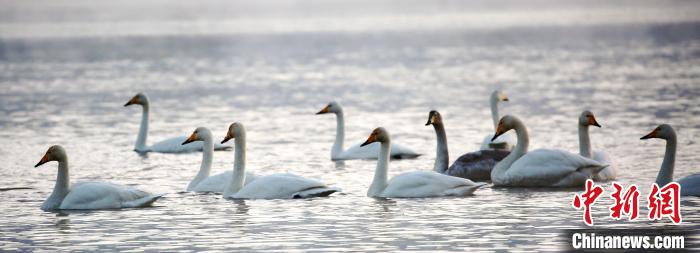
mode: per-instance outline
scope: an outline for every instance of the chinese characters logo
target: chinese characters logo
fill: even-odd
[[[648,206],[649,211],[648,216],[649,220],[660,220],[667,217],[675,224],[680,224],[682,220],[680,209],[680,186],[677,182],[672,182],[660,188],[656,183],[652,184],[651,190],[647,196]],[[623,186],[613,181],[612,185],[615,190],[610,196],[614,200],[614,204],[609,207],[610,217],[616,220],[620,220],[624,214],[628,216],[628,220],[632,221],[638,218],[639,210],[639,197],[640,193],[636,185],[632,185],[625,190]],[[572,204],[575,209],[584,209],[583,220],[589,226],[593,225],[591,213],[591,208],[598,198],[604,193],[604,189],[600,186],[594,185],[593,181],[589,179],[586,183],[584,192],[580,194],[575,194]]]

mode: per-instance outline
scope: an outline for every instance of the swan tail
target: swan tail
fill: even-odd
[[[595,175],[597,174],[606,168],[610,166],[606,164],[605,165],[597,166],[592,166],[584,168],[585,169],[589,169],[591,170],[593,175]]]
[[[397,154],[395,155],[391,155],[391,158],[394,159],[411,159],[416,158],[422,155],[420,154]]]
[[[323,197],[326,197],[336,192],[340,192],[341,190],[340,188],[334,187],[317,187],[316,188],[312,188],[293,194],[293,198],[297,199],[304,198]]]
[[[233,147],[232,146],[222,145],[215,145],[214,150],[217,151],[228,151],[233,150]]]
[[[161,194],[159,195],[151,195],[141,198],[123,203],[123,207],[128,208],[144,207],[148,207],[152,206],[154,202],[155,202],[159,199],[165,195]]]
[[[447,196],[468,196],[473,195],[474,192],[478,189],[487,185],[486,183],[480,182],[481,183],[476,183],[473,185],[466,185],[451,189],[445,192],[446,197]]]

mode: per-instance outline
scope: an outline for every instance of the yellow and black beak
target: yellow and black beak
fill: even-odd
[[[137,97],[135,96],[131,98],[128,102],[124,104],[124,107],[130,106],[130,105],[138,103],[137,102]]]
[[[504,131],[501,123],[498,124],[498,125],[495,133],[491,140],[492,141],[493,141],[498,138],[498,137],[506,132],[507,131]]]
[[[329,105],[326,106],[320,111],[316,113],[316,115],[328,113],[329,111]]]
[[[591,125],[598,127],[600,127],[602,126],[598,123],[593,115],[592,115],[588,117],[588,124]]]
[[[436,118],[435,114],[431,112],[429,116],[429,118],[426,124],[424,125],[427,126],[433,124],[436,122]]]
[[[365,146],[374,142],[376,142],[376,138],[374,133],[372,133],[365,142],[360,145],[360,147],[361,147]]]
[[[192,142],[196,141],[198,137],[196,132],[194,132],[180,145],[185,145]]]
[[[656,129],[655,129],[651,132],[648,134],[640,138],[642,140],[650,139],[652,138],[656,138],[659,130],[658,128]]]
[[[40,166],[49,161],[48,154],[47,152],[35,166],[34,166],[35,168]]]
[[[232,137],[231,134],[227,132],[227,135],[225,137],[221,142],[221,144],[223,144],[230,140],[231,139],[233,139],[233,135]]]
[[[507,101],[505,102],[509,101],[509,98],[507,96],[503,95],[501,99],[503,101]]]

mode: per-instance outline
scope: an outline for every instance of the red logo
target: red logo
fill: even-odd
[[[648,203],[649,213],[648,218],[651,220],[659,220],[665,217],[669,217],[674,224],[679,224],[682,220],[680,212],[680,186],[677,182],[672,182],[660,189],[658,185],[654,183],[650,193],[648,196]]]
[[[652,184],[651,190],[647,197],[649,211],[648,216],[649,220],[660,220],[667,217],[675,224],[680,224],[682,220],[680,204],[680,186],[677,182],[672,182],[661,188],[656,184]],[[614,200],[614,204],[609,208],[611,218],[617,220],[621,219],[623,215],[629,215],[629,221],[635,220],[638,216],[639,212],[639,191],[637,186],[633,184],[625,191],[623,186],[614,181],[612,184],[615,190],[610,196]],[[601,186],[594,185],[594,181],[587,179],[585,187],[585,191],[580,194],[575,194],[572,205],[575,209],[584,209],[583,220],[589,226],[593,225],[591,213],[591,208],[598,198],[603,194],[604,190]]]
[[[629,215],[629,221],[635,220],[638,216],[638,212],[639,192],[637,186],[635,185],[630,186],[624,194],[622,195],[623,186],[615,182],[612,183],[612,184],[616,191],[609,196],[614,199],[615,203],[610,208],[610,217],[617,220],[621,219],[622,213]]]
[[[603,187],[597,186],[593,186],[593,181],[589,179],[586,182],[586,190],[583,194],[579,195],[577,194],[574,196],[573,203],[574,208],[579,209],[583,207],[584,211],[584,222],[589,226],[593,224],[591,215],[590,210],[591,205],[594,204],[597,199],[604,191]],[[583,204],[582,202],[581,198],[583,200]]]

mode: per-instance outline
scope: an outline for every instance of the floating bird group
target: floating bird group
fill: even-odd
[[[497,187],[578,187],[584,185],[586,180],[607,181],[615,180],[617,175],[609,157],[604,151],[592,150],[588,131],[590,126],[602,127],[590,111],[583,111],[578,120],[579,154],[557,149],[540,149],[528,151],[529,138],[526,126],[518,117],[510,115],[500,117],[497,103],[510,100],[503,92],[497,90],[490,95],[490,103],[495,132],[486,136],[479,150],[462,155],[450,165],[445,127],[442,117],[438,111],[429,111],[426,126],[433,125],[437,140],[435,162],[432,170],[419,170],[401,173],[389,179],[388,170],[390,159],[414,158],[420,156],[417,152],[392,142],[389,132],[381,127],[374,129],[364,143],[344,149],[344,112],[340,103],[332,101],[316,114],[334,113],[336,117],[336,138],[331,150],[331,160],[368,159],[378,159],[372,182],[367,192],[368,197],[395,198],[456,197],[473,195],[476,190],[487,185],[488,180]],[[172,138],[147,146],[147,138],[149,118],[149,100],[145,94],[138,93],[123,106],[141,105],[143,112],[134,150],[140,153],[150,152],[169,153],[202,152],[202,162],[198,172],[186,187],[186,191],[221,193],[225,198],[242,199],[283,199],[325,197],[342,190],[337,187],[327,185],[320,181],[288,173],[258,175],[246,170],[246,131],[242,122],[231,123],[221,143],[216,143],[210,130],[205,127],[197,127],[189,137],[182,136]],[[50,161],[58,161],[58,173],[54,190],[41,206],[42,210],[71,209],[111,209],[145,207],[150,206],[164,195],[149,193],[135,188],[102,181],[89,181],[70,184],[68,160],[66,152],[61,146],[55,145],[49,148],[35,168]],[[676,148],[676,134],[671,126],[664,123],[640,139],[660,138],[666,140],[666,151],[655,183],[662,185],[672,182]],[[231,140],[234,144],[233,170],[210,176],[214,151],[232,149],[224,144]],[[700,196],[700,174],[695,174],[677,181],[681,186],[681,196]]]

